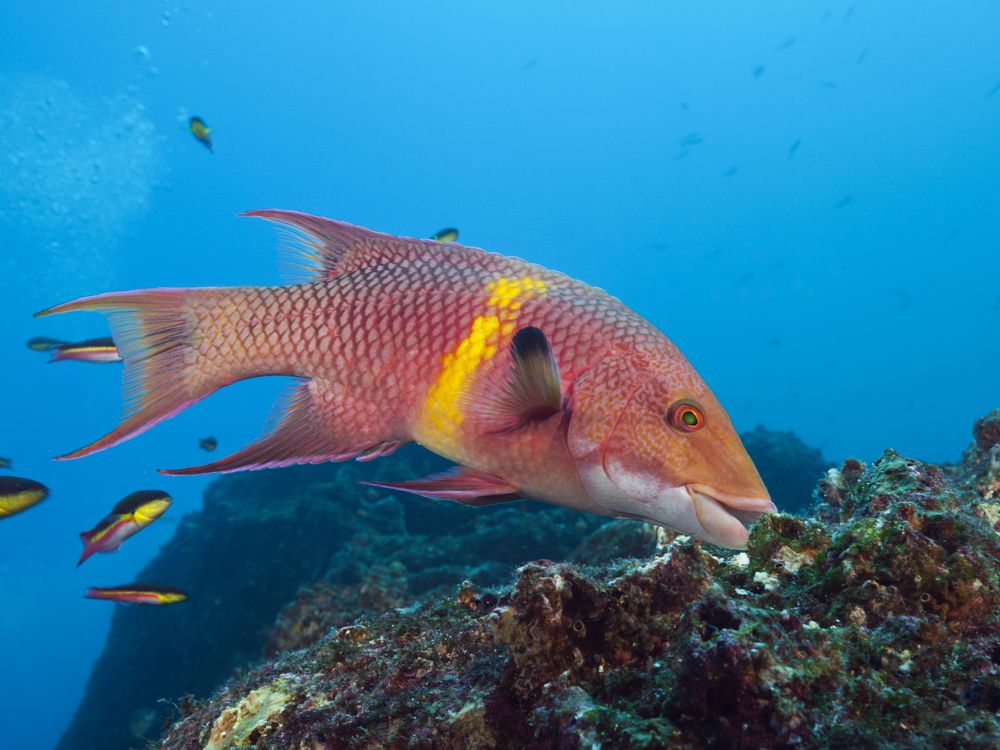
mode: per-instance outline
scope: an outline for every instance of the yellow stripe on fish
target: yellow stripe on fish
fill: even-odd
[[[545,280],[530,276],[519,278],[498,278],[487,284],[484,291],[487,296],[485,313],[472,319],[468,333],[448,352],[442,356],[440,374],[429,388],[425,398],[418,429],[422,443],[433,449],[444,448],[452,443],[456,432],[465,418],[459,403],[469,384],[470,379],[480,366],[491,359],[496,354],[500,340],[512,335],[523,303],[548,291]]]

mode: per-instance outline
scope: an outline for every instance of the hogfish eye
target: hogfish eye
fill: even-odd
[[[674,403],[669,409],[666,416],[667,423],[676,430],[683,432],[693,432],[703,428],[705,421],[704,414],[700,407],[691,401],[681,401]]]

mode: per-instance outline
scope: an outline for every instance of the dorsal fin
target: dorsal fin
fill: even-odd
[[[370,230],[350,224],[300,212],[271,209],[247,211],[239,215],[261,218],[280,224],[287,230],[282,269],[294,282],[329,278],[362,267],[410,258],[441,244],[433,241],[399,237]]]

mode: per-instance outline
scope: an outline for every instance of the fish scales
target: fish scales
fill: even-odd
[[[526,261],[452,243],[397,238],[306,214],[263,210],[251,214],[289,225],[302,235],[298,265],[311,268],[304,282],[280,286],[215,289],[165,289],[105,294],[60,305],[44,313],[94,309],[108,314],[125,366],[125,416],[107,436],[65,457],[79,457],[128,439],[233,381],[265,375],[289,375],[301,379],[280,399],[263,438],[232,455],[206,465],[166,473],[200,473],[381,456],[414,441],[461,465],[451,476],[394,485],[407,491],[478,504],[528,496],[608,515],[643,518],[738,547],[745,543],[744,519],[774,509],[724,410],[679,350],[653,325],[604,291]]]

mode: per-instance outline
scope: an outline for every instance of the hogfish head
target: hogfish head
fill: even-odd
[[[745,548],[748,538],[748,524],[764,513],[776,510],[756,469],[724,409],[687,361],[673,361],[668,370],[647,372],[623,360],[607,361],[582,375],[573,390],[568,445],[577,465],[578,473],[589,495],[612,515],[635,518],[675,529],[712,543],[731,548]]]

